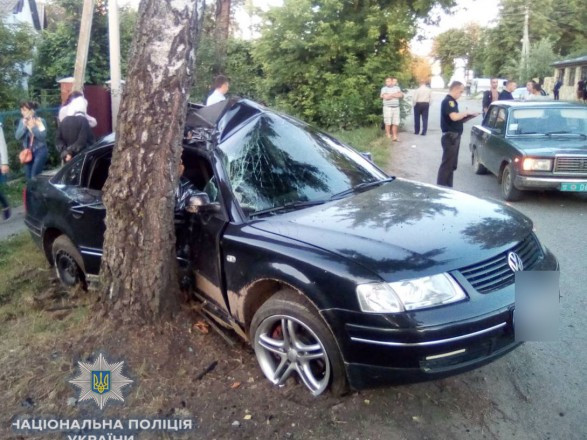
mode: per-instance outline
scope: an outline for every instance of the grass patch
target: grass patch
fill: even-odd
[[[26,184],[24,178],[20,178],[14,180],[7,184],[0,184],[0,190],[8,199],[11,207],[16,207],[22,205],[22,198],[23,190]]]
[[[370,127],[363,127],[352,130],[344,131],[337,131],[330,133],[335,137],[339,139],[360,151],[371,153],[374,161],[379,167],[385,169],[389,160],[390,142],[385,136],[385,132],[381,130],[378,126],[372,126]]]

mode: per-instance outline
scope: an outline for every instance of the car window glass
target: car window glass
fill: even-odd
[[[511,112],[508,127],[508,134],[513,135],[535,135],[554,134],[558,133],[563,134],[572,134],[587,135],[587,108],[570,108],[564,109],[554,107],[552,108],[516,109]]]
[[[488,122],[487,122],[486,126],[490,128],[494,128],[496,123],[498,108],[497,106],[492,106],[489,112],[489,114],[488,118],[486,118]]]
[[[61,183],[69,186],[79,186],[80,182],[81,171],[83,166],[84,160],[84,156],[79,156],[74,158],[71,164],[67,170],[64,174],[62,178]]]
[[[267,113],[254,119],[220,145],[224,166],[234,193],[243,210],[250,212],[268,209],[290,203],[323,200],[358,184],[384,179],[386,176],[362,156],[327,135],[291,118]]]
[[[495,129],[503,133],[503,132],[505,125],[505,120],[506,116],[505,109],[503,108],[499,108],[495,121]]]

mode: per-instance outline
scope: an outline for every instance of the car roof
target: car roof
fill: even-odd
[[[225,135],[234,130],[235,126],[253,116],[268,110],[261,105],[251,100],[238,98],[233,98],[210,106],[205,106],[198,104],[188,103],[188,108],[185,125],[185,129],[204,130],[212,130],[216,129],[220,131],[221,138],[225,138]],[[111,133],[100,138],[97,142],[83,150],[84,154],[115,143],[115,133]],[[189,147],[184,141],[184,147]]]
[[[498,105],[511,108],[522,108],[545,107],[572,107],[583,108],[587,107],[586,105],[568,101],[541,100],[529,101],[507,100],[501,101],[495,101],[490,104],[493,105]]]

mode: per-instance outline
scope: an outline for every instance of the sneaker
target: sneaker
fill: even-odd
[[[7,208],[3,208],[2,212],[4,220],[8,220],[11,216],[11,211],[9,207],[5,207]]]

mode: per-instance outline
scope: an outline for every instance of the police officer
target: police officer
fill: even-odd
[[[453,174],[457,167],[461,135],[463,131],[463,119],[476,116],[480,113],[472,112],[459,112],[457,101],[464,91],[464,86],[461,82],[455,81],[450,85],[449,93],[444,99],[441,104],[441,127],[443,134],[441,140],[443,151],[442,161],[438,171],[437,184],[450,187],[453,187]]]

